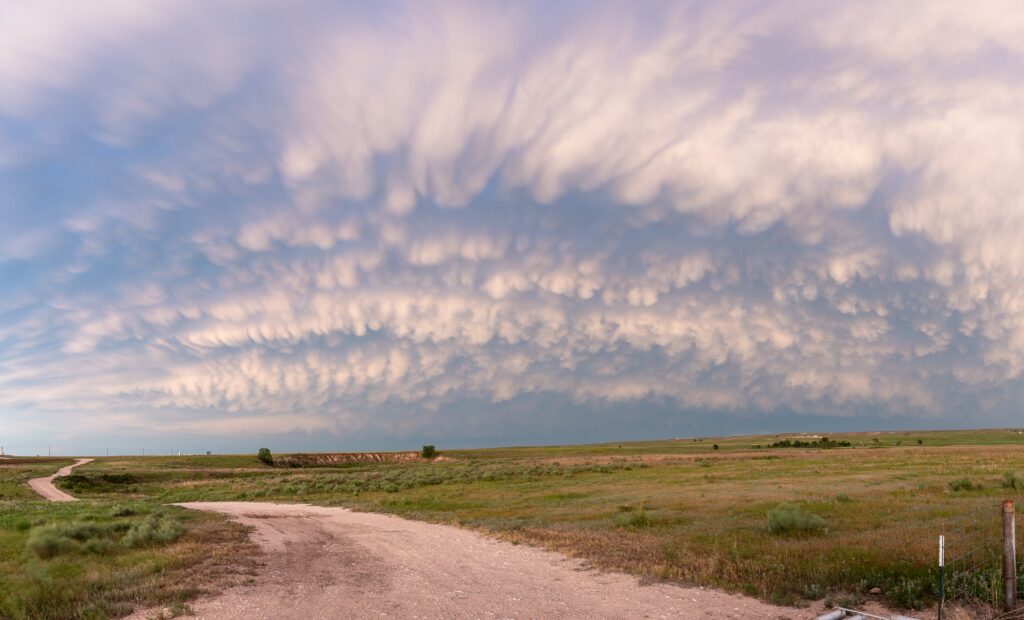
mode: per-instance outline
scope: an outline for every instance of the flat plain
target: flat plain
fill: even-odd
[[[1024,434],[1015,429],[975,431],[853,433],[821,436],[796,434],[474,450],[442,450],[440,460],[308,468],[269,467],[253,455],[96,458],[56,484],[83,501],[59,505],[37,501],[23,481],[48,474],[72,460],[17,460],[0,465],[0,617],[117,617],[139,606],[163,605],[184,611],[190,599],[256,574],[259,560],[242,528],[216,515],[187,511],[167,504],[197,501],[269,501],[345,507],[470,528],[507,540],[563,552],[602,569],[624,571],[647,579],[715,587],[785,605],[805,605],[818,601],[855,606],[874,602],[902,609],[925,609],[934,604],[936,537],[964,515],[991,514],[996,525],[1000,500],[1017,497],[1024,464]],[[40,540],[56,524],[97,525],[63,550],[38,552]],[[775,528],[767,516],[782,504],[792,504],[814,527]],[[127,539],[145,528],[177,535]],[[769,447],[785,440],[810,444],[796,447]],[[89,533],[110,543],[88,543]]]

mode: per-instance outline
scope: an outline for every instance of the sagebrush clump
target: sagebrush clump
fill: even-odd
[[[26,543],[26,548],[42,559],[47,559],[60,555],[79,552],[105,554],[113,548],[113,544],[108,538],[112,529],[91,523],[73,522],[68,523],[38,526],[32,530]]]
[[[767,525],[769,532],[775,534],[798,533],[819,533],[827,530],[827,523],[822,517],[807,511],[793,504],[783,503],[770,510],[767,516]]]
[[[166,544],[175,541],[185,533],[186,529],[177,519],[158,512],[150,515],[144,520],[131,526],[122,540],[122,545],[130,548],[134,548],[157,544]]]

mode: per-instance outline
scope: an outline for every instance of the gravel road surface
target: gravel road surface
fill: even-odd
[[[66,502],[77,501],[77,499],[69,494],[56,488],[52,483],[54,479],[69,475],[74,468],[94,460],[89,458],[84,458],[71,465],[61,468],[54,475],[29,480],[29,486],[40,495],[50,501],[59,502]]]
[[[234,502],[199,502],[180,504],[191,509],[221,513],[254,528],[253,537],[265,553],[265,567],[251,584],[235,586],[222,594],[193,603],[195,617],[206,619],[466,618],[558,618],[801,619],[814,617],[812,610],[777,607],[759,601],[714,590],[661,584],[641,585],[634,576],[589,570],[582,562],[536,548],[508,543],[455,527],[417,522],[392,516],[305,505]],[[138,612],[133,618],[146,619],[147,612]]]

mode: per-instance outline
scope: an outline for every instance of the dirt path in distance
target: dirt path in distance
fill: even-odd
[[[306,505],[238,502],[200,502],[180,504],[187,508],[224,514],[236,521],[254,528],[253,538],[263,550],[265,566],[252,583],[236,586],[217,596],[200,599],[191,605],[197,618],[205,619],[428,618],[637,618],[805,620],[816,616],[813,610],[773,606],[751,598],[708,589],[658,583],[642,586],[634,576],[589,570],[583,562],[540,549],[492,539],[471,531],[444,525],[416,522],[393,516]],[[148,613],[140,610],[131,618],[144,619]]]
[[[64,502],[79,501],[75,497],[57,488],[53,484],[53,480],[57,478],[69,475],[74,468],[94,460],[90,458],[78,459],[76,463],[59,469],[55,474],[45,477],[37,478],[29,480],[28,484],[32,489],[47,500],[55,502]]]

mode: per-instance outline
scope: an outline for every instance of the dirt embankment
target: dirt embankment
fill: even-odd
[[[432,459],[424,459],[419,452],[408,451],[406,452],[378,452],[289,454],[274,457],[274,465],[280,467],[325,467],[337,465],[358,464],[392,463],[428,462]]]

